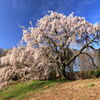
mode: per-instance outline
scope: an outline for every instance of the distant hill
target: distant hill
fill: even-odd
[[[0,48],[0,54],[4,51],[2,50],[4,49]]]
[[[1,47],[0,50],[0,57],[1,57],[4,51]]]
[[[5,56],[9,50],[8,49],[4,49],[0,48],[0,57]]]

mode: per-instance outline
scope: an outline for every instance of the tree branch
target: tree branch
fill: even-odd
[[[86,54],[91,60],[96,69],[98,69],[98,67],[95,63],[93,57],[92,59],[92,55],[91,57],[88,53],[84,52],[80,53],[82,54]]]
[[[80,49],[79,53],[72,57],[70,61],[67,63],[67,66],[71,63],[81,54],[82,54],[83,50],[89,47],[92,47],[90,48],[95,49],[91,46],[90,45],[96,38],[95,36],[90,42],[85,45]]]

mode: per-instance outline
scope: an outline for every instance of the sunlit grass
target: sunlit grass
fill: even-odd
[[[20,83],[13,85],[7,87],[2,90],[0,90],[0,100],[21,100],[26,97],[27,93],[36,93],[44,89],[46,89],[52,86],[57,83],[62,83],[68,81],[66,80],[62,80],[58,81],[32,81],[21,83]]]

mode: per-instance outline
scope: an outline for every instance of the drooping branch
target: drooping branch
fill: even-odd
[[[87,46],[84,46],[79,52],[79,53],[74,56],[68,61],[67,66],[73,62],[83,51],[83,50],[87,48]]]
[[[91,41],[82,47],[79,51],[79,53],[72,57],[67,64],[67,66],[73,62],[81,53],[82,55],[82,53],[85,49],[91,47],[89,48],[95,49],[91,46],[90,46],[91,42],[92,44],[93,42],[97,37],[94,37]]]
[[[96,65],[92,56],[85,52],[80,53],[83,54],[87,55],[90,59],[91,59],[92,63],[97,70],[98,68],[98,66]]]

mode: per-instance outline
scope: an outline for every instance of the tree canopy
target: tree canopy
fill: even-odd
[[[23,35],[21,43],[23,43],[23,46],[20,46],[17,48],[12,49],[7,55],[7,56],[1,58],[1,64],[9,64],[14,65],[14,64],[18,65],[22,64],[30,66],[29,65],[33,63],[34,63],[34,59],[38,60],[39,56],[41,55],[45,56],[48,60],[49,63],[53,63],[57,65],[56,67],[56,71],[61,74],[61,77],[65,77],[65,67],[69,68],[70,70],[70,64],[80,55],[84,53],[85,54],[91,58],[91,54],[90,56],[87,52],[85,52],[87,48],[89,48],[94,49],[94,48],[93,44],[100,45],[100,25],[96,23],[97,24],[88,23],[90,22],[86,21],[84,17],[74,16],[74,14],[72,13],[68,16],[55,12],[51,12],[53,11],[49,12],[51,13],[38,20],[36,25],[34,28],[30,22],[31,26],[28,29],[24,28],[23,29]],[[75,46],[76,45],[78,51],[75,55],[73,52],[73,49]],[[36,53],[36,51],[40,51],[42,53]]]

